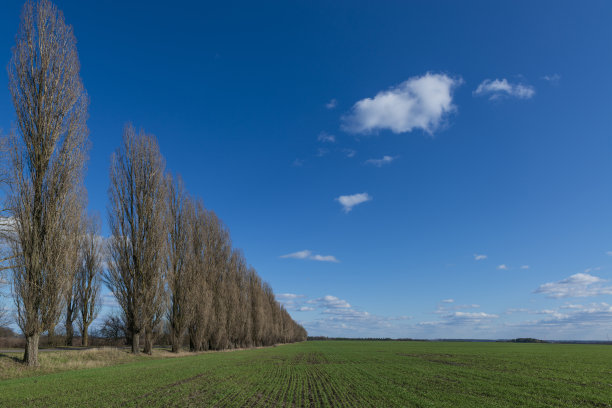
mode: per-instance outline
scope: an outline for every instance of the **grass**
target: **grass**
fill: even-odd
[[[433,407],[446,406],[469,407],[551,407],[612,407],[612,347],[599,345],[482,343],[319,341],[263,349],[238,351],[230,353],[211,353],[167,359],[162,352],[152,357],[118,356],[109,366],[57,372],[45,372],[47,362],[65,361],[53,364],[56,371],[67,370],[65,357],[44,356],[41,368],[23,377],[0,381],[0,406],[77,406],[82,407],[105,406],[220,406],[297,406],[327,407],[332,406],[385,407],[398,406]]]

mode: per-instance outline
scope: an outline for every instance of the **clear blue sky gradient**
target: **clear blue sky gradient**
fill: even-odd
[[[128,121],[157,136],[169,170],[182,174],[189,191],[218,213],[231,230],[234,245],[243,249],[247,258],[312,335],[354,336],[503,338],[525,336],[553,339],[605,339],[612,331],[612,160],[612,3],[605,1],[489,1],[455,2],[432,1],[172,2],[57,1],[77,36],[82,78],[91,100],[89,125],[92,144],[86,182],[90,209],[106,217],[109,157],[120,142],[123,125]],[[421,129],[396,134],[386,128],[366,135],[343,131],[343,117],[349,116],[355,103],[427,72],[446,75],[460,82],[451,96],[455,111],[443,116],[442,125],[430,134]],[[8,64],[23,1],[3,0],[0,15],[0,63]],[[486,79],[522,84],[536,91],[530,98],[476,96],[473,91]],[[15,125],[6,69],[0,70],[0,126],[5,134]],[[336,197],[366,192],[373,198],[345,213]],[[339,263],[280,257],[303,250],[338,259]],[[380,167],[365,162],[387,155],[396,159]],[[322,131],[335,136],[334,144],[317,140]],[[334,98],[338,102],[332,110],[325,106]]]

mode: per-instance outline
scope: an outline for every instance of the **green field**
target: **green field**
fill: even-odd
[[[65,371],[0,381],[0,407],[32,406],[160,406],[226,406],[245,407],[255,406],[322,407],[326,406],[383,407],[406,406],[429,407],[448,406],[483,407],[490,406],[571,407],[612,407],[612,347],[600,345],[482,343],[326,341],[314,341],[268,348],[230,352],[208,353],[195,356],[162,359],[146,357],[132,362],[105,367]]]

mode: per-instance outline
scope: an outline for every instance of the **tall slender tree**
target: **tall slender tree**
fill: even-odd
[[[69,242],[69,249],[65,255],[67,259],[66,264],[66,270],[68,282],[64,298],[65,306],[64,317],[65,339],[65,345],[72,346],[74,335],[74,323],[77,318],[77,312],[79,301],[77,275],[79,269],[80,257],[80,247],[84,234],[84,202],[82,202],[79,208],[75,211],[78,215],[73,224],[72,230],[66,231]]]
[[[161,307],[163,300],[166,227],[164,218],[166,212],[164,162],[154,137],[141,132],[137,134],[132,126],[126,126],[123,135],[123,145],[111,158],[108,219],[112,235],[109,246],[108,272],[105,276],[106,283],[117,299],[122,309],[132,341],[132,353],[139,354],[139,343],[141,334],[152,336],[153,326],[161,315]],[[148,344],[146,352],[151,351]]]
[[[168,229],[167,238],[167,257],[166,266],[167,270],[168,302],[167,320],[169,324],[172,344],[172,352],[179,352],[184,334],[193,314],[195,300],[194,283],[194,269],[191,265],[192,261],[191,240],[192,228],[191,221],[193,217],[194,206],[191,200],[186,194],[182,180],[178,178],[174,180],[168,175],[167,188],[167,224]]]
[[[79,248],[79,263],[75,281],[75,289],[77,301],[78,324],[81,335],[81,342],[82,346],[87,346],[89,337],[88,332],[89,327],[98,314],[100,309],[100,294],[101,278],[103,271],[102,265],[103,255],[103,246],[100,235],[100,223],[98,217],[85,217],[84,233],[81,237]]]
[[[10,138],[11,173],[9,183],[9,212],[14,224],[14,234],[10,244],[14,264],[12,268],[12,289],[16,305],[19,325],[26,339],[25,364],[38,365],[38,345],[40,333],[57,322],[68,281],[66,254],[70,245],[65,233],[72,229],[72,223],[78,218],[77,203],[86,158],[87,138],[86,124],[88,99],[79,74],[80,67],[75,40],[71,26],[67,25],[61,12],[47,0],[25,3],[8,70],[9,85],[17,120],[17,133]]]

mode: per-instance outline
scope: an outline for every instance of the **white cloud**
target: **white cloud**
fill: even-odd
[[[308,311],[314,311],[315,309],[315,308],[307,306],[302,306],[296,309],[298,311],[303,311],[301,312]]]
[[[315,254],[310,259],[318,261],[329,262],[339,262],[334,256],[328,255],[326,256]]]
[[[612,251],[608,251],[605,253],[609,256],[612,256]]]
[[[119,307],[119,305],[114,294],[110,293],[107,293],[102,296],[102,306],[110,307],[112,308]]]
[[[503,264],[502,264],[498,266],[497,269],[502,270],[507,270],[509,269],[507,265]]]
[[[461,83],[462,79],[455,79],[443,74],[436,74],[428,73],[420,77],[413,77],[395,87],[388,90],[379,92],[374,98],[365,98],[355,103],[350,114],[342,118],[344,130],[354,133],[369,133],[380,130],[388,129],[395,133],[402,133],[409,132],[415,129],[421,129],[431,134],[439,127],[446,115],[456,109],[452,102],[453,89]]]
[[[334,98],[329,101],[329,102],[325,104],[325,107],[328,109],[334,109],[337,105],[337,100]]]
[[[351,158],[355,156],[357,152],[355,150],[346,148],[346,149],[341,150],[345,153],[346,157]]]
[[[286,301],[293,300],[306,297],[305,296],[305,295],[294,294],[290,293],[284,293],[276,295],[277,300],[282,301]]]
[[[304,162],[304,160],[296,158],[292,163],[293,166],[295,167],[299,167],[303,166]]]
[[[326,295],[326,296],[308,301],[308,303],[315,304],[315,303],[327,309],[347,309],[352,307],[346,300],[340,299],[338,297],[330,295]]]
[[[457,311],[448,313],[442,316],[440,320],[432,321],[427,321],[418,323],[418,326],[426,327],[445,326],[453,326],[476,325],[484,323],[484,322],[499,318],[499,316],[495,314],[491,314],[483,312],[464,312]]]
[[[474,254],[474,258],[476,261],[483,260],[487,259],[487,255],[481,254]]]
[[[377,167],[382,167],[383,165],[392,163],[396,158],[391,156],[386,155],[379,159],[372,159],[366,160],[365,164],[370,164]]]
[[[303,250],[296,252],[280,256],[280,258],[303,259],[313,260],[317,261],[338,263],[340,261],[331,255],[321,255],[312,253],[312,251],[308,250]]]
[[[604,286],[603,283],[605,280],[593,275],[586,273],[577,273],[561,281],[545,283],[536,289],[534,293],[541,293],[551,298],[582,297],[586,297],[612,294],[612,286]]]
[[[319,142],[328,143],[334,143],[337,141],[336,140],[335,136],[324,131],[318,135],[317,139]]]
[[[316,156],[318,157],[322,157],[328,154],[329,153],[329,149],[325,148],[319,148],[318,147]]]
[[[521,269],[525,270],[530,268],[530,266],[528,265],[521,265],[520,268]]]
[[[544,80],[550,82],[554,84],[557,84],[561,78],[561,75],[554,73],[556,74],[546,75],[545,75],[541,78]]]
[[[453,303],[454,301],[454,299],[445,299],[440,302],[444,303]]]
[[[492,100],[498,99],[504,97],[515,97],[521,99],[530,99],[535,93],[533,86],[518,83],[517,85],[509,82],[505,78],[500,80],[498,79],[493,80],[485,79],[477,88],[473,93],[476,96],[489,95],[489,99]]]
[[[301,259],[308,259],[312,254],[313,253],[309,250],[302,250],[304,251],[300,251],[280,256],[280,258],[284,258]]]
[[[346,213],[350,212],[354,206],[369,201],[373,199],[369,194],[364,192],[364,193],[355,194],[351,195],[347,195],[339,196],[336,200],[340,202],[343,207],[343,211]]]

